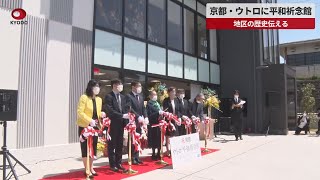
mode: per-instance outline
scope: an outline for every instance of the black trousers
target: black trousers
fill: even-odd
[[[179,125],[178,128],[179,136],[186,135],[186,131],[184,123],[183,125],[182,123],[180,127]]]
[[[240,137],[241,139],[242,133],[242,120],[240,117],[239,119],[235,119],[233,122],[235,137],[238,138]]]
[[[81,152],[81,154],[83,158],[87,157],[87,140],[83,141],[85,142],[80,142]],[[93,146],[94,154],[96,157],[97,153],[97,150],[98,136],[94,136],[93,139]],[[83,129],[84,129],[83,127],[79,127],[78,132],[79,136],[80,136]]]
[[[140,161],[139,155],[139,151],[135,151],[135,147],[132,143],[132,140],[131,143],[131,150],[132,160],[135,161]],[[136,132],[140,134],[141,134],[141,127],[137,127]],[[127,142],[129,143],[129,141]],[[128,145],[129,148],[129,144]]]
[[[121,125],[117,126],[111,126],[110,129],[110,133],[111,139],[112,140],[108,141],[108,150],[109,164],[111,167],[115,167],[120,165],[122,161],[122,155],[123,141],[123,137],[124,131],[123,126],[119,126]]]

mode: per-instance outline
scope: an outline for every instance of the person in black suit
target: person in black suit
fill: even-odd
[[[116,79],[111,81],[112,92],[106,95],[105,100],[106,105],[105,108],[106,115],[111,119],[110,132],[111,139],[108,143],[108,149],[109,163],[111,170],[116,172],[120,170],[125,171],[126,169],[121,165],[122,159],[123,140],[124,128],[129,117],[129,116],[125,110],[125,105],[126,101],[125,96],[121,94],[122,90],[123,90],[123,86],[120,80]]]
[[[190,106],[189,113],[189,115],[194,122],[196,118],[200,118],[200,121],[202,121],[204,120],[203,109],[204,107],[203,102],[205,98],[204,95],[205,94],[199,93],[196,97],[193,102]],[[196,133],[196,131],[195,124],[192,124],[192,133]]]
[[[188,117],[189,111],[189,102],[183,98],[185,98],[185,90],[183,89],[178,89],[177,92],[177,98],[179,102],[179,103],[181,118],[184,119],[184,117]],[[178,126],[179,135],[181,136],[182,135],[186,135],[186,132],[185,125],[182,124],[181,126]]]
[[[160,117],[163,113],[163,111],[161,109],[160,105],[157,101],[158,97],[157,98],[157,93],[154,91],[150,91],[149,97],[150,99],[147,104],[147,107],[146,105],[148,115],[150,122],[150,126],[154,125],[159,123],[159,115]],[[151,127],[150,131],[149,132],[148,137],[150,140],[150,145],[152,149],[152,160],[159,160],[160,158],[160,149],[162,144],[161,139],[161,134],[160,127]],[[155,151],[157,148],[157,154],[156,156]]]
[[[239,92],[240,91],[236,90],[234,92],[234,97],[232,101],[231,112],[231,120],[233,124],[234,128],[234,131],[236,140],[237,142],[240,137],[240,140],[242,140],[242,117],[243,105],[240,104],[241,100],[242,101],[239,97]]]
[[[131,89],[132,91],[128,94],[126,96],[126,107],[127,111],[130,111],[135,114],[136,130],[137,133],[141,134],[141,128],[142,128],[144,124],[148,124],[149,122],[147,113],[146,109],[144,105],[144,99],[141,95],[142,89],[141,83],[137,81],[133,81],[132,83],[131,81]],[[144,163],[140,160],[139,155],[139,151],[134,152],[134,147],[132,144],[132,164],[136,165]]]
[[[179,100],[176,97],[176,89],[175,87],[171,87],[168,89],[169,97],[164,99],[163,103],[163,107],[164,111],[166,111],[175,115],[179,118],[181,117],[179,104]],[[178,128],[181,124],[177,124],[176,122],[172,121],[170,122],[175,126],[175,130],[173,130],[168,127],[168,128],[165,135],[166,135],[166,146],[167,152],[165,153],[169,156],[171,155],[170,150],[170,143],[169,138],[174,136],[178,136],[179,135]]]

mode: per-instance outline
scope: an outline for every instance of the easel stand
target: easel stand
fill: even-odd
[[[4,127],[4,133],[3,142],[2,151],[0,151],[0,155],[1,153],[3,156],[3,163],[2,167],[3,173],[3,180],[11,179],[11,178],[13,175],[15,179],[18,180],[18,177],[16,173],[14,167],[18,164],[24,168],[28,173],[31,173],[31,171],[27,168],[16,158],[11,154],[7,148],[6,140],[7,136],[7,121],[2,121],[4,122],[0,122]],[[6,172],[7,166],[6,162],[8,161],[9,166],[11,170],[8,174],[7,176]],[[14,165],[12,163],[10,157],[16,162]]]

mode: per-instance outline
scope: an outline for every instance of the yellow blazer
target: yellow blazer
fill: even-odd
[[[93,105],[92,98],[87,96],[86,94],[83,94],[80,98],[78,105],[77,112],[78,117],[77,121],[77,125],[81,127],[88,127],[92,119],[93,113]],[[102,104],[102,100],[100,97],[96,97],[96,105],[98,118],[102,117],[101,116]]]

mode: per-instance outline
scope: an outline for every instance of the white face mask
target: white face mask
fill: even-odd
[[[234,98],[238,99],[240,97],[237,95],[235,95]]]
[[[180,94],[179,98],[180,96],[180,99],[182,99],[186,96],[184,94]]]
[[[140,94],[142,91],[142,87],[139,87],[136,89],[138,94]]]
[[[98,95],[100,91],[100,87],[94,87],[93,89],[93,93],[94,95]]]
[[[117,88],[117,90],[119,93],[123,91],[123,85],[118,85]]]
[[[153,96],[152,99],[153,101],[157,101],[157,96]]]
[[[303,114],[304,118],[307,114],[305,113]]]
[[[202,102],[198,100],[196,102],[199,104]]]

